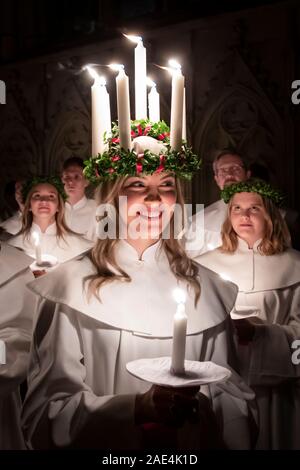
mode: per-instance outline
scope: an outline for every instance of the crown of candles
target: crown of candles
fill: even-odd
[[[187,144],[186,137],[185,98],[184,77],[181,71],[181,66],[174,60],[169,60],[169,67],[161,67],[170,71],[172,75],[172,84],[170,130],[165,122],[160,120],[159,95],[154,82],[147,77],[146,70],[146,50],[140,36],[125,36],[136,43],[135,52],[135,120],[131,120],[130,111],[129,86],[129,80],[123,64],[110,64],[110,68],[118,72],[116,80],[118,124],[111,122],[110,102],[104,77],[100,77],[90,66],[86,67],[95,80],[91,90],[92,100],[92,155],[85,163],[85,175],[91,182],[96,183],[104,179],[113,179],[119,176],[131,176],[142,173],[147,174],[163,171],[171,171],[180,177],[190,179],[192,175],[201,165],[200,159]],[[148,104],[149,116],[147,112],[147,86],[151,87],[148,97]]]

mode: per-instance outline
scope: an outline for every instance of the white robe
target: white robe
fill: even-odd
[[[38,232],[39,236],[42,255],[44,254],[53,256],[61,263],[71,259],[79,255],[93,246],[92,242],[78,235],[67,234],[62,238],[58,239],[57,234],[56,223],[51,224],[43,234],[40,229],[40,228],[37,224],[33,223],[28,237],[26,237],[22,234],[16,236],[8,240],[8,244],[19,248],[23,249],[25,253],[35,259],[35,247],[32,232]]]
[[[14,215],[7,219],[3,222],[1,222],[0,227],[1,227],[7,232],[12,235],[16,234],[21,230],[22,226],[22,213],[18,210]]]
[[[5,364],[0,364],[0,450],[16,450],[25,448],[24,442],[21,430],[20,417],[21,403],[19,391],[19,386],[26,378],[29,355],[33,317],[36,304],[36,296],[26,288],[26,284],[34,279],[33,275],[27,267],[32,260],[23,253],[2,243],[0,253],[0,340],[4,342],[6,357]]]
[[[236,309],[243,317],[242,309],[246,310],[245,316],[254,314],[257,320],[255,336],[249,346],[239,346],[241,368],[244,377],[252,388],[256,391],[260,417],[260,434],[256,448],[269,449],[300,449],[300,366],[292,363],[292,344],[295,339],[300,339],[300,252],[290,249],[281,254],[270,256],[263,256],[257,251],[258,241],[252,251],[243,240],[239,240],[238,248],[234,254],[226,254],[217,249],[201,256],[196,260],[203,265],[227,278],[238,285],[239,291],[236,303]]]
[[[191,225],[185,236],[186,242],[185,246],[186,250],[192,258],[194,258],[206,252],[214,249],[222,244],[221,233],[222,226],[227,214],[228,205],[222,200],[219,200],[193,216]]]
[[[176,305],[171,292],[177,285],[177,280],[170,270],[166,255],[159,251],[159,243],[145,250],[141,261],[134,249],[124,241],[120,241],[117,247],[116,260],[131,277],[131,282],[114,282],[101,288],[101,303],[93,296],[89,303],[83,294],[82,279],[96,271],[87,257],[72,261],[60,266],[56,271],[31,283],[30,288],[43,299],[35,332],[29,377],[29,388],[23,411],[23,427],[28,442],[35,448],[64,447],[85,435],[87,445],[92,447],[134,449],[140,448],[141,430],[134,422],[135,394],[147,391],[151,385],[130,375],[126,370],[126,363],[141,358],[171,356],[173,321]],[[210,360],[228,367],[235,365],[230,319],[228,314],[234,303],[237,291],[234,285],[225,283],[208,270],[200,267],[201,295],[197,308],[194,307],[194,297],[189,292],[186,305],[188,316],[186,358],[192,360]],[[233,396],[214,385],[210,387],[214,408],[223,429],[224,438],[229,448],[249,448],[250,442],[248,420],[248,407],[243,394],[243,384],[238,374],[233,374],[231,386],[240,397]],[[253,398],[253,393],[246,388],[247,398]],[[182,430],[181,443],[187,434]],[[193,435],[197,440],[197,433],[193,427]],[[194,445],[190,442],[182,445]]]
[[[72,230],[80,234],[86,238],[90,240],[95,240],[96,220],[95,221],[96,208],[96,204],[95,200],[86,198],[86,195],[80,200],[76,204],[72,205],[67,202],[65,204],[65,219],[68,226]]]

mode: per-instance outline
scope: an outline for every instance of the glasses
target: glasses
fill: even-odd
[[[240,165],[231,165],[233,166],[226,167],[222,167],[217,169],[216,171],[216,175],[219,176],[225,176],[229,174],[232,175],[239,175],[244,171],[244,167],[243,167]]]

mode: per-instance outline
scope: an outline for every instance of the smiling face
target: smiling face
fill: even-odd
[[[175,179],[173,175],[164,173],[150,175],[129,177],[125,180],[120,195],[126,196],[127,202],[126,221],[121,209],[120,211],[122,220],[126,224],[129,231],[129,237],[131,237],[130,233],[135,232],[137,238],[148,239],[157,239],[168,224],[172,216],[177,193]]]
[[[233,229],[240,238],[247,242],[251,249],[256,241],[264,237],[267,227],[267,215],[261,196],[256,193],[241,192],[243,193],[236,193],[231,200],[230,215],[230,219]]]
[[[58,193],[55,187],[50,184],[43,183],[37,185],[32,189],[30,199],[30,211],[32,212],[33,222],[37,223],[41,220],[48,220],[49,224],[55,222],[55,216],[59,208],[59,204]]]

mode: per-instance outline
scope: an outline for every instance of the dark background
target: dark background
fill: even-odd
[[[254,164],[287,194],[287,205],[300,212],[300,193],[298,189],[300,174],[299,107],[291,103],[292,81],[300,78],[299,30],[300,6],[298,1],[214,1],[184,0],[180,2],[168,0],[71,0],[0,0],[0,79],[6,82],[6,105],[0,105],[0,212],[3,207],[4,187],[9,181],[24,178],[30,174],[60,171],[62,160],[72,155],[86,157],[90,155],[90,88],[92,81],[80,68],[87,63],[107,64],[111,62],[124,62],[133,89],[134,46],[121,36],[123,32],[142,35],[146,46],[149,75],[157,82],[161,100],[161,116],[169,123],[170,103],[170,78],[154,64],[166,65],[167,58],[176,57],[181,63],[186,80],[188,140],[203,159],[203,169],[186,188],[188,201],[195,203],[210,203],[219,197],[212,179],[211,162],[217,150],[229,145],[234,146],[244,155],[250,164]],[[116,120],[115,74],[100,66],[107,79],[111,100],[112,118]]]

